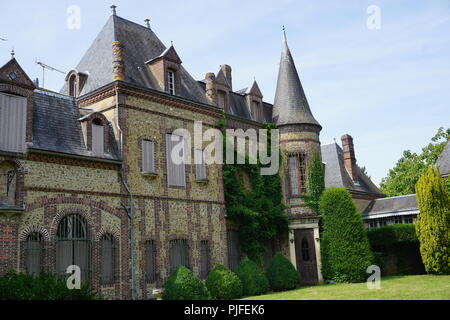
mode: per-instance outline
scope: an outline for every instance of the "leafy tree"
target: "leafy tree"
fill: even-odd
[[[422,172],[430,165],[434,164],[439,156],[442,152],[447,142],[450,138],[450,128],[445,130],[441,127],[428,145],[421,150],[423,151],[419,154],[414,153],[409,150],[404,151],[402,158],[399,159],[394,168],[390,169],[387,177],[383,178],[380,184],[381,190],[388,196],[394,196],[410,194],[415,192],[414,188]]]
[[[416,196],[420,212],[418,216],[416,229],[418,238],[420,243],[420,251],[425,268],[428,273],[441,274],[448,274],[450,271],[450,196],[443,180],[440,176],[439,170],[430,166],[427,171],[422,174],[416,185]]]
[[[365,280],[367,267],[373,263],[373,257],[367,235],[366,231],[363,226],[361,215],[358,211],[353,201],[349,192],[344,188],[337,188],[333,187],[324,191],[320,200],[320,213],[323,219],[323,230],[321,243],[322,265],[322,270],[323,274],[326,279],[331,279],[337,282],[357,282]]]
[[[321,195],[325,189],[324,172],[322,162],[319,154],[314,152],[311,163],[308,169],[308,195],[304,196],[304,200],[306,205],[317,212],[319,212],[319,201]]]

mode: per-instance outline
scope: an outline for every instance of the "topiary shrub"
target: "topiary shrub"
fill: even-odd
[[[322,265],[322,272],[325,278],[333,280],[337,282],[357,282],[364,281],[367,276],[366,271],[368,266],[373,264],[373,255],[371,251],[366,231],[363,226],[361,215],[358,211],[353,201],[349,192],[344,188],[328,188],[322,195],[320,201],[320,213],[323,219],[323,230],[321,243]]]
[[[237,275],[223,266],[219,264],[215,268],[211,270],[206,280],[206,286],[210,294],[213,299],[223,299],[227,300],[240,298],[243,293],[243,286],[241,281]]]
[[[183,266],[180,266],[171,274],[164,285],[163,300],[210,300],[210,295],[204,283],[198,279],[193,275],[192,271],[187,268]]]
[[[271,290],[278,291],[287,290],[295,288],[299,281],[299,277],[297,271],[289,260],[280,252],[277,252],[274,256],[268,266],[266,273],[270,286]]]
[[[420,251],[423,263],[427,272],[433,274],[450,274],[450,195],[444,180],[440,176],[439,170],[429,166],[428,170],[421,175],[415,187],[418,205],[420,212],[417,218],[416,230],[420,245]]]
[[[95,300],[102,299],[98,292],[91,288],[88,283],[83,283],[79,289],[68,289],[66,281],[66,277],[47,273],[42,273],[37,276],[22,274],[17,274],[13,272],[9,272],[4,276],[0,277],[0,300]]]
[[[243,294],[246,296],[259,295],[267,292],[269,288],[269,283],[265,275],[263,270],[253,261],[248,258],[244,258],[238,266],[236,273],[242,283],[243,287]]]

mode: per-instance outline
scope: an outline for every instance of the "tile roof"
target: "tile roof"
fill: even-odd
[[[331,143],[333,144],[322,145],[321,150],[322,160],[325,164],[325,184],[326,188],[333,187],[344,187],[351,191],[370,194],[374,194],[382,197],[384,196],[375,184],[357,167],[358,183],[355,183],[351,178],[345,167],[342,148],[337,143]]]
[[[31,148],[37,150],[83,156],[92,157],[91,151],[87,150],[85,144],[79,119],[81,115],[74,98],[63,95],[42,90],[34,90],[32,98],[33,104],[33,140]],[[109,153],[105,154],[103,158],[111,160],[120,160],[119,152],[112,128],[110,128],[110,138]]]
[[[436,164],[439,168],[440,169],[440,173],[442,176],[446,176],[450,175],[450,140],[449,140],[446,145],[443,151],[439,156],[436,162]]]
[[[414,214],[418,214],[419,211],[415,194],[409,194],[411,195],[406,195],[394,197],[376,199],[371,201],[371,202],[366,209],[362,214],[364,218],[371,218],[396,215]]]

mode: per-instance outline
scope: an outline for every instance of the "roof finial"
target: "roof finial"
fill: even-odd
[[[110,7],[112,10],[112,15],[116,16],[114,15],[116,15],[116,10],[117,6],[115,5],[111,5]]]
[[[11,58],[14,58],[15,54],[14,48],[12,48],[11,53]]]
[[[283,33],[282,37],[282,41],[285,42],[287,42],[286,34],[285,30],[285,26],[283,24],[282,29]]]
[[[149,20],[148,18],[143,21],[145,22],[148,29],[152,29],[150,27],[150,18]]]
[[[171,41],[171,46],[173,46],[173,41]]]

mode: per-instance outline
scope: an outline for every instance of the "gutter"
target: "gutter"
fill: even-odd
[[[135,240],[133,224],[133,216],[134,212],[133,207],[133,195],[129,187],[124,178],[123,171],[124,173],[124,165],[122,161],[120,172],[120,177],[121,181],[125,188],[128,194],[129,200],[129,206],[127,206],[121,202],[121,204],[127,212],[127,214],[129,221],[129,238],[130,248],[129,246],[131,261],[130,265],[131,281],[131,294],[132,300],[136,300],[137,298],[136,284],[135,269],[135,257],[134,242]],[[119,104],[118,99],[119,97],[117,85],[115,91],[116,104],[115,108],[117,128],[119,133],[119,137],[120,155],[123,160],[123,132],[120,126],[119,115]]]

